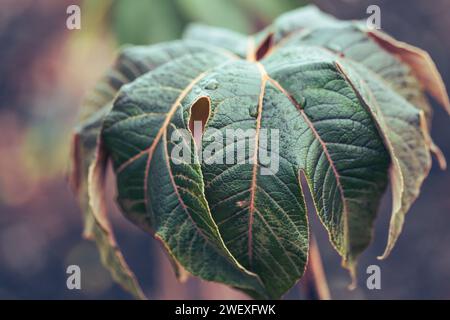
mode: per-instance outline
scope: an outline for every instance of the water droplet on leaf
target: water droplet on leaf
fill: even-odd
[[[303,109],[305,107],[306,103],[306,98],[304,96],[300,96],[302,97],[299,97],[298,101],[297,101],[301,108]]]
[[[216,90],[218,88],[219,84],[220,83],[216,80],[214,79],[210,79],[212,80],[208,81],[204,88],[208,90]]]

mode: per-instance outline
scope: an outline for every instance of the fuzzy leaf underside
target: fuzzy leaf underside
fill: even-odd
[[[378,205],[389,179],[392,185],[393,205],[388,244],[384,256],[388,255],[400,234],[405,214],[419,194],[420,187],[431,166],[430,149],[440,153],[429,137],[431,110],[422,87],[448,109],[448,98],[434,64],[424,52],[396,41],[379,32],[367,31],[358,22],[342,22],[322,13],[312,6],[282,15],[266,29],[252,37],[217,28],[195,25],[186,30],[184,40],[145,47],[125,48],[115,65],[86,101],[76,137],[74,165],[79,197],[85,216],[86,230],[109,237],[94,237],[102,254],[111,258],[103,261],[113,273],[126,276],[114,278],[138,297],[142,296],[137,283],[118,250],[102,207],[101,186],[107,159],[111,159],[116,176],[118,193],[117,200],[125,216],[163,243],[179,274],[184,270],[206,280],[224,283],[239,289],[256,298],[279,298],[301,278],[307,263],[309,235],[304,192],[310,192],[320,219],[328,231],[332,245],[342,257],[344,266],[354,274],[357,257],[370,243]],[[217,131],[226,136],[229,128],[253,133],[244,141],[238,141],[231,154],[244,150],[244,163],[212,164],[194,152],[189,160],[176,164],[170,159],[176,145],[172,138],[177,129],[189,129],[193,110],[198,104],[207,105],[208,116],[201,146],[190,134],[177,141],[223,159],[229,150],[225,140],[217,141]],[[261,136],[276,130],[279,137],[279,148],[275,149]],[[276,171],[260,157],[260,150],[279,159]],[[302,190],[301,177],[306,177],[308,190]],[[80,143],[80,137],[87,137],[90,143]]]

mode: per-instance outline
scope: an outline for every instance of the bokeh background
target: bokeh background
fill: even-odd
[[[101,266],[95,246],[81,238],[82,226],[80,212],[67,183],[67,175],[70,134],[83,96],[112,62],[119,47],[125,44],[149,44],[178,38],[186,24],[193,21],[226,27],[246,33],[256,32],[281,13],[310,2],[342,19],[359,19],[367,17],[366,8],[372,3],[381,7],[382,28],[397,38],[429,51],[450,89],[450,0],[368,0],[170,0],[57,0],[1,0],[0,5],[0,299],[131,299],[129,295],[113,282],[107,271]],[[403,233],[391,256],[386,261],[377,261],[376,256],[382,253],[386,240],[390,209],[389,191],[381,208],[377,222],[374,242],[362,256],[359,267],[359,288],[353,291],[347,291],[348,275],[340,266],[340,260],[329,244],[325,232],[311,212],[313,228],[318,240],[332,296],[338,299],[450,299],[450,174],[439,170],[435,162],[432,171],[423,186],[422,194],[409,213]],[[112,195],[109,200],[111,213],[118,240],[126,258],[151,299],[182,299],[245,298],[242,294],[220,285],[192,279],[183,285],[177,283],[167,261],[158,244],[124,219],[114,206]],[[436,104],[432,132],[435,141],[450,159],[449,118]],[[382,289],[371,291],[365,288],[366,266],[378,264],[382,271]],[[82,272],[82,291],[66,289],[66,267],[71,264],[80,265]],[[66,25],[66,7],[76,3],[81,6],[82,30],[67,30]],[[304,298],[301,282],[285,296],[290,299]]]

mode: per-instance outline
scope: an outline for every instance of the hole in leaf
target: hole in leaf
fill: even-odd
[[[256,52],[256,60],[258,61],[265,57],[266,55],[272,47],[273,45],[273,33],[270,33],[262,43],[261,43]]]
[[[196,101],[194,102],[191,108],[191,113],[189,123],[189,129],[193,135],[195,143],[198,147],[200,145],[202,136],[210,113],[210,99],[207,97],[201,97]]]

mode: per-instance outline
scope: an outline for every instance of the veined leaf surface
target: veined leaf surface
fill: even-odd
[[[301,278],[307,265],[309,232],[304,193],[310,191],[318,215],[328,232],[333,246],[342,257],[344,266],[354,274],[357,258],[370,242],[378,206],[389,180],[392,184],[393,206],[388,244],[384,256],[388,255],[400,234],[406,213],[419,194],[421,185],[431,166],[430,150],[440,154],[430,137],[428,129],[432,114],[423,88],[448,109],[447,93],[432,61],[424,52],[376,32],[365,30],[360,23],[339,21],[311,6],[283,15],[260,33],[249,37],[223,29],[196,25],[185,32],[185,40],[153,46],[128,48],[91,98],[82,121],[82,133],[88,132],[89,123],[94,123],[93,142],[82,157],[85,174],[80,178],[91,192],[83,195],[93,204],[85,210],[103,230],[108,223],[101,211],[100,184],[107,158],[112,160],[116,176],[118,193],[117,201],[126,217],[164,243],[174,265],[206,280],[221,282],[237,288],[256,298],[279,298]],[[192,151],[188,157],[176,162],[172,156],[180,145]],[[202,136],[195,136],[194,120],[202,120]],[[127,270],[126,265],[119,267],[109,264],[110,270]],[[309,190],[302,190],[301,179],[304,175]],[[116,247],[110,242],[106,250]]]

